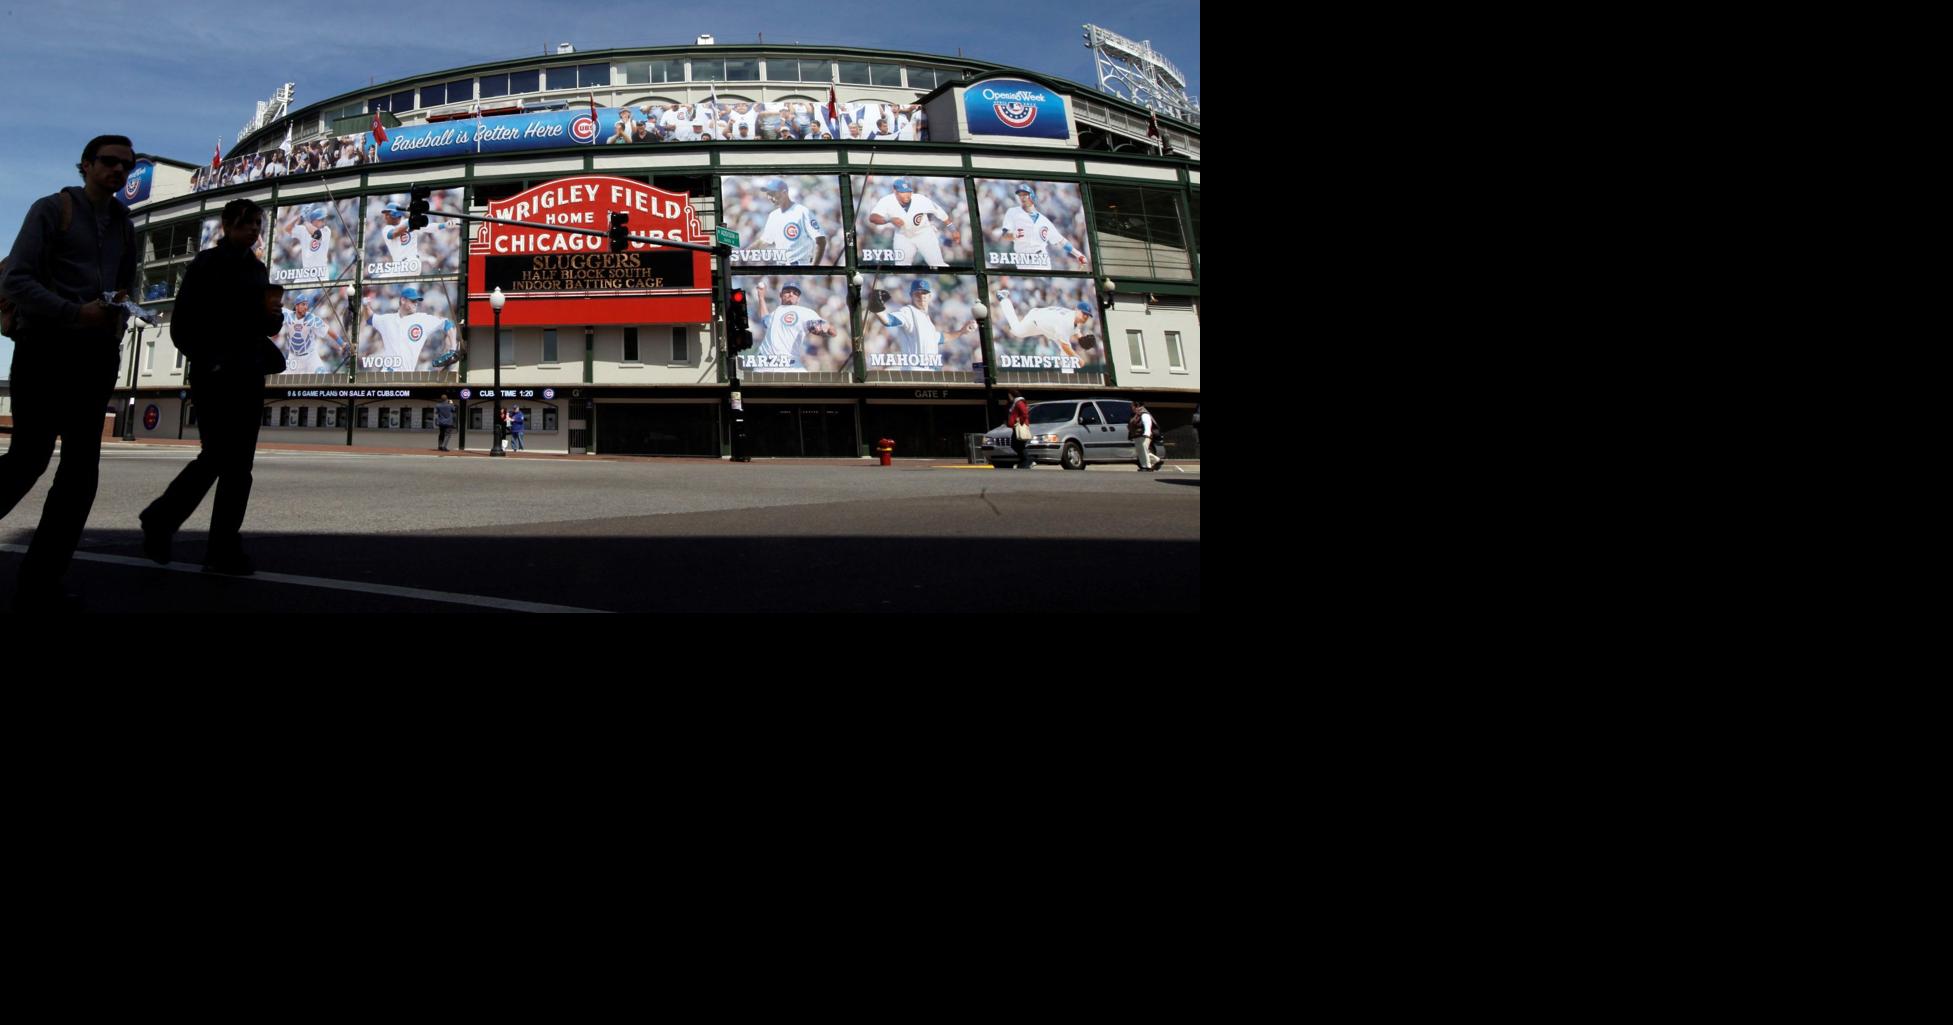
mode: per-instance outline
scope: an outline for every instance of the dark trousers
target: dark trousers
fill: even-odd
[[[41,519],[19,570],[17,592],[29,598],[54,596],[71,560],[97,491],[105,406],[112,387],[112,373],[82,373],[70,368],[33,368],[17,357],[10,384],[15,414],[11,445],[0,459],[0,517],[7,515],[42,476],[60,438],[62,458],[42,509]]]
[[[1036,464],[1028,451],[1028,441],[1012,437],[1012,447],[1019,459],[1018,468],[1031,468]]]
[[[445,451],[448,447],[449,440],[454,431],[453,425],[440,425],[438,428],[439,435],[437,445],[438,449]]]
[[[202,449],[197,459],[185,466],[164,493],[140,514],[145,526],[174,532],[193,513],[215,482],[217,489],[208,544],[209,553],[235,553],[241,549],[240,534],[253,482],[251,471],[261,424],[263,397],[261,388],[218,392],[194,391]]]

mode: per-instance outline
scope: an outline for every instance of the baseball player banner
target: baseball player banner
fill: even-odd
[[[984,266],[994,270],[1092,271],[1081,186],[1071,183],[1001,179],[976,179],[980,220],[984,238]]]
[[[320,200],[280,209],[268,234],[271,253],[270,280],[278,284],[312,284],[318,286],[350,279],[357,257],[358,199],[336,201]]]
[[[1043,86],[1028,81],[1013,79],[993,79],[969,86],[964,91],[964,111],[969,130],[974,135],[1067,140],[1071,134],[1071,125],[1063,96]]]
[[[790,373],[814,372],[847,373],[854,355],[845,280],[833,276],[774,275],[733,277],[731,287],[747,290],[749,320],[755,345],[738,355],[741,372]]]
[[[1092,280],[1081,278],[992,275],[991,332],[999,370],[1047,370],[1104,374],[1106,362],[1098,300]]]
[[[416,232],[408,226],[410,194],[406,193],[365,198],[364,276],[368,281],[459,274],[462,249],[462,221],[442,215],[461,212],[462,192],[461,188],[436,190],[431,193],[429,224]]]
[[[362,321],[355,364],[360,375],[453,370],[458,364],[460,340],[453,318],[458,282],[454,280],[424,281],[403,285],[380,285],[365,287],[360,306]]]
[[[880,275],[864,288],[863,352],[866,370],[929,373],[948,371],[971,372],[982,345],[973,309],[978,290],[975,277],[927,273],[913,276]]]
[[[286,359],[286,374],[331,374],[345,376],[353,353],[350,313],[351,285],[300,285],[287,288],[283,297],[284,323],[276,340]]]
[[[974,246],[968,236],[970,219],[964,181],[958,178],[907,175],[859,176],[851,178],[856,214],[857,261],[864,266],[973,267]]]
[[[736,267],[775,266],[834,267],[842,264],[841,195],[839,176],[802,175],[727,176],[722,179],[720,224],[737,231],[741,243],[732,250],[731,264]]]

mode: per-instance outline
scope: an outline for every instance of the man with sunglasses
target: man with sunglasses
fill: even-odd
[[[130,139],[108,134],[88,141],[77,167],[84,183],[34,202],[5,263],[0,292],[16,307],[15,352],[10,378],[16,413],[12,445],[0,459],[0,517],[8,514],[45,471],[59,437],[63,455],[30,547],[20,566],[13,608],[22,612],[68,611],[77,607],[73,599],[63,597],[60,587],[96,494],[104,412],[116,373],[126,315],[118,305],[134,286],[137,254],[130,214],[115,197],[136,162]]]

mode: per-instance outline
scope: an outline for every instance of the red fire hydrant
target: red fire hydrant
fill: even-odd
[[[892,455],[896,443],[891,439],[886,437],[878,440],[877,449],[880,454],[880,466],[892,466]]]

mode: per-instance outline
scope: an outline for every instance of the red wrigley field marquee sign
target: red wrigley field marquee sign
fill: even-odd
[[[606,237],[482,222],[470,248],[468,320],[475,325],[493,324],[489,294],[499,286],[505,295],[502,325],[600,325],[660,323],[701,323],[711,320],[711,259],[706,253],[633,241],[626,252],[610,253]],[[550,182],[489,206],[488,217],[608,231],[612,211],[627,213],[629,234],[711,244],[685,194],[664,191],[638,181],[608,176],[580,176]]]

